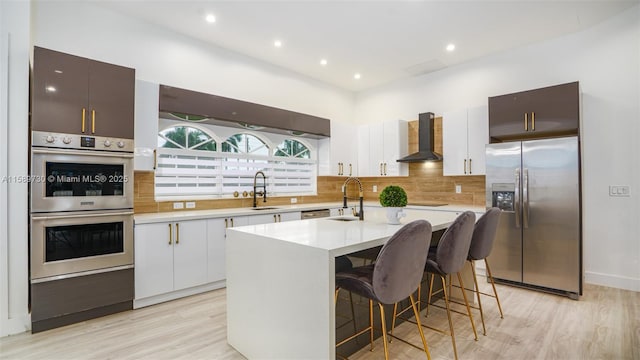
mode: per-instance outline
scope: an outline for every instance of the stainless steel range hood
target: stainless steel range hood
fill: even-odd
[[[434,120],[435,116],[434,113],[428,112],[419,114],[418,143],[419,151],[397,160],[397,162],[411,162],[434,161],[438,161],[442,160],[442,155],[434,152]]]

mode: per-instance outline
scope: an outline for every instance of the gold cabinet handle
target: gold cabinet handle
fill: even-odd
[[[275,214],[273,215],[274,221],[274,223],[277,222],[277,218]]]
[[[535,131],[535,112],[533,112],[531,113],[532,123],[532,127],[531,125],[532,131]]]
[[[95,134],[95,117],[96,113],[95,109],[92,110],[92,114],[91,133],[94,134]]]
[[[528,131],[528,113],[524,113],[524,130],[527,131]]]
[[[282,215],[278,214],[278,222],[281,222],[281,216]]]
[[[380,163],[380,175],[383,175],[383,165],[384,164]]]
[[[352,164],[349,164],[349,176],[352,176]]]
[[[469,162],[469,173],[471,176],[472,172],[472,160],[470,157]]]
[[[223,219],[225,220],[225,228],[228,228],[228,219],[227,218]]]
[[[154,157],[153,164],[153,168],[154,170],[157,169],[157,149],[154,149],[153,153]]]
[[[463,165],[464,170],[464,174],[467,174],[467,161],[468,160],[464,159],[464,167]]]
[[[386,177],[387,173],[387,163],[384,163],[384,174]]]
[[[172,243],[172,224],[167,225],[169,226],[169,243],[167,244],[171,245]]]
[[[81,130],[83,134],[85,131],[85,127],[86,109],[84,108],[82,108],[82,117]]]
[[[179,244],[180,238],[179,224],[177,222],[176,225],[176,242],[174,243]]]

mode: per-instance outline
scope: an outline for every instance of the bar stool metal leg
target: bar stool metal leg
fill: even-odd
[[[493,290],[498,306],[500,313],[502,319],[503,317],[503,313],[499,299],[496,289],[493,277],[491,273],[489,265],[487,260],[486,258],[484,259],[487,272],[489,279],[492,285]]]
[[[483,335],[486,336],[486,330],[483,312],[482,306],[481,302],[480,291],[475,270],[475,264],[473,260],[469,261],[471,267],[473,278],[474,279],[475,291],[478,303],[483,329]]]

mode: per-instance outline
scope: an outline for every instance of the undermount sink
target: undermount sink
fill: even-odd
[[[253,208],[250,209],[254,210],[270,210],[279,209],[276,207],[257,207]]]
[[[341,221],[355,221],[359,220],[359,219],[355,217],[351,218],[343,217],[338,217],[334,218],[329,218],[326,220]]]

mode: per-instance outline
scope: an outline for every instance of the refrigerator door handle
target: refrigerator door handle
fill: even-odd
[[[530,211],[529,206],[528,176],[528,169],[526,168],[524,169],[523,190],[524,205],[523,208],[523,227],[528,229],[529,225],[529,215]]]
[[[514,200],[515,224],[516,228],[520,228],[520,214],[521,210],[520,193],[520,169],[518,168],[516,169],[515,170],[515,191],[514,195],[515,199]]]

